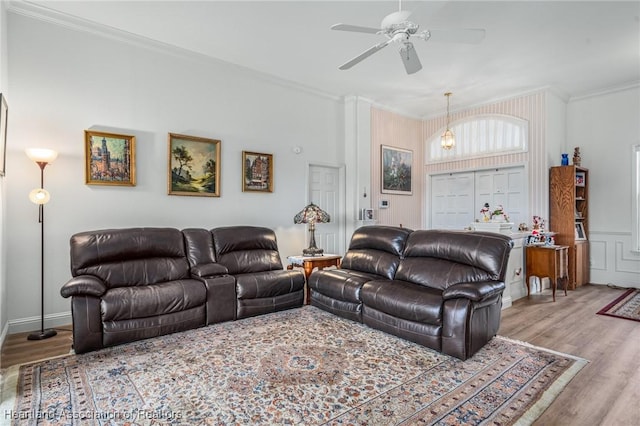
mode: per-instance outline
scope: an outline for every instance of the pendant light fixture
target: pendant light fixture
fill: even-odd
[[[450,121],[449,106],[449,99],[452,94],[451,92],[448,92],[443,95],[447,97],[447,108],[446,127],[446,131],[442,134],[441,139],[441,147],[446,150],[452,149],[455,145],[455,136],[453,132],[449,128]]]

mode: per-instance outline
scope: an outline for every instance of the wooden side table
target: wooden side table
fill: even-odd
[[[287,259],[290,262],[286,269],[290,270],[296,267],[300,267],[304,268],[305,280],[305,304],[310,304],[310,291],[308,283],[308,279],[314,269],[317,268],[321,270],[325,267],[334,266],[340,268],[341,255],[328,254],[321,256],[288,256]]]
[[[526,246],[525,250],[526,256],[526,275],[527,297],[530,297],[530,277],[535,276],[540,278],[544,277],[548,277],[550,281],[552,289],[553,300],[555,303],[555,295],[558,284],[562,283],[565,296],[567,295],[568,279],[568,246],[563,246],[553,245],[547,246],[544,245],[540,246]]]

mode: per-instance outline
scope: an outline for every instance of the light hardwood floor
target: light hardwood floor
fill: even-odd
[[[622,290],[609,288],[605,286],[588,285],[569,292],[567,297],[559,292],[556,303],[552,302],[549,290],[516,301],[511,308],[505,309],[502,313],[500,335],[587,359],[589,363],[585,366],[534,424],[539,425],[588,426],[593,425],[616,426],[640,426],[640,322],[596,315],[597,311],[621,294]],[[71,345],[71,332],[59,331],[58,335],[45,341],[35,342],[25,340],[28,333],[10,335],[2,348],[1,368],[29,361],[69,353]]]

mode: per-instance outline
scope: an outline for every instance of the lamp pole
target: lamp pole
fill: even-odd
[[[44,205],[48,202],[50,197],[48,192],[44,188],[44,170],[47,165],[57,157],[57,152],[48,150],[31,149],[27,151],[27,155],[36,162],[40,169],[40,188],[33,190],[29,195],[30,200],[38,205],[39,209],[40,237],[40,264],[41,268],[40,273],[41,299],[40,307],[41,309],[41,325],[40,330],[32,333],[27,336],[27,340],[42,340],[58,335],[55,329],[45,329],[44,324]]]

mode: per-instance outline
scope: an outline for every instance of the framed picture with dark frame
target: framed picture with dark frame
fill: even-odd
[[[382,145],[381,148],[381,192],[391,194],[412,195],[412,170],[413,152],[409,150]]]
[[[269,154],[244,151],[242,153],[242,192],[273,192],[273,155]]]
[[[6,98],[3,94],[0,94],[0,176],[4,176],[6,169],[6,149],[7,131],[8,109]]]
[[[109,133],[99,131],[85,130],[85,184],[93,185],[135,186],[136,182],[135,157],[135,136]]]
[[[575,239],[578,240],[587,240],[586,235],[583,223],[579,222],[575,222]]]
[[[168,144],[168,195],[215,197],[220,197],[221,141],[213,139],[169,133]]]

